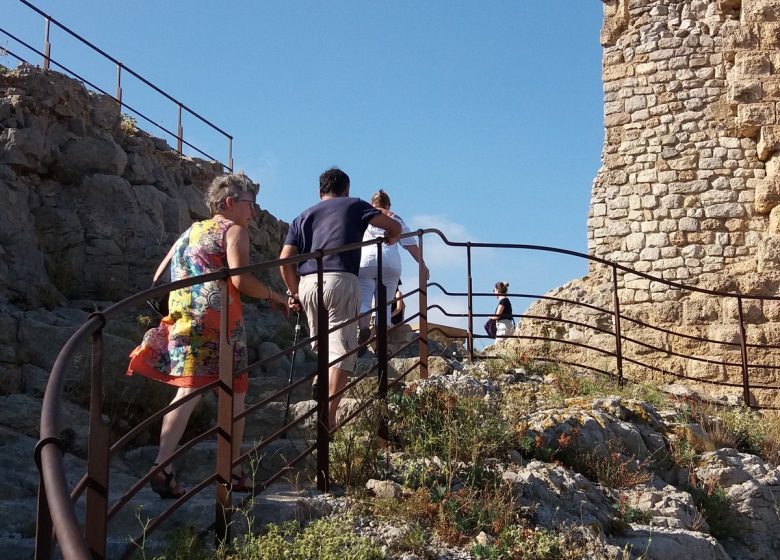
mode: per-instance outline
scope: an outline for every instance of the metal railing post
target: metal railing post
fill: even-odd
[[[89,438],[88,443],[85,533],[85,539],[93,558],[102,559],[106,557],[107,524],[109,475],[109,431],[102,418],[103,392],[102,372],[103,366],[103,325],[92,335],[92,358],[90,386]]]
[[[748,365],[747,348],[746,335],[744,321],[742,296],[738,293],[737,298],[739,325],[740,344],[741,356],[742,379],[743,387],[743,399],[746,407],[750,407],[750,391]]]
[[[50,28],[51,18],[46,16],[45,21],[45,27],[44,50],[43,67],[46,72],[50,69],[50,55],[51,51],[50,36]]]
[[[34,560],[50,560],[53,556],[53,526],[51,512],[48,505],[45,483],[39,464],[39,487],[37,501],[37,511]]]
[[[183,152],[183,137],[182,114],[182,104],[178,102],[178,113],[177,136],[177,152],[181,155]]]
[[[418,274],[419,298],[419,323],[420,327],[418,347],[418,352],[420,360],[420,379],[427,379],[428,375],[428,329],[427,312],[428,308],[427,293],[428,278],[425,273],[423,243],[423,234],[422,230],[418,230],[418,243],[419,253]]]
[[[120,114],[122,109],[122,95],[121,78],[122,64],[118,62],[116,66],[117,68],[117,77],[116,96],[119,106]]]
[[[613,322],[615,338],[615,351],[617,367],[617,372],[618,386],[622,387],[624,382],[623,377],[622,336],[621,331],[621,319],[618,286],[617,268],[612,264],[613,309]]]
[[[242,444],[233,440],[234,407],[233,358],[233,346],[228,339],[229,311],[229,284],[231,277],[226,273],[225,280],[218,280],[220,291],[220,325],[219,370],[217,430],[216,442],[217,446],[216,467],[217,473],[215,515],[215,539],[217,546],[228,542],[230,535],[231,497],[231,479],[233,456],[233,446]]]
[[[231,173],[232,173],[234,168],[233,153],[233,139],[230,135],[228,138],[228,168]]]
[[[466,245],[467,253],[467,300],[468,322],[468,348],[469,358],[473,363],[474,359],[474,341],[473,334],[474,330],[473,319],[473,294],[472,263],[471,244],[469,241]]]
[[[384,283],[382,247],[381,240],[377,245],[377,264],[376,315],[375,328],[377,335],[377,343],[378,397],[383,405],[386,403],[388,388],[388,335],[387,304],[388,298],[387,289]],[[379,434],[385,441],[389,439],[388,427],[386,414],[382,413],[380,417]]]
[[[317,412],[317,485],[319,490],[324,491],[329,490],[329,451],[330,435],[329,412],[329,349],[328,314],[324,304],[324,272],[323,253],[321,249],[317,258],[317,348]]]

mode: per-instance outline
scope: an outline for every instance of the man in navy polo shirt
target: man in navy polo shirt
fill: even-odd
[[[400,224],[361,199],[349,197],[350,183],[348,175],[338,168],[330,168],[320,176],[319,190],[320,202],[301,213],[291,224],[279,258],[284,259],[325,249],[333,249],[344,245],[361,242],[365,231],[369,224],[385,229],[388,244],[396,243],[401,233]],[[358,277],[361,252],[360,248],[323,257],[323,304],[327,308],[329,330],[355,318],[359,308],[359,284]],[[297,264],[281,265],[280,271],[290,296],[290,307],[297,311],[302,307],[307,317],[311,336],[317,336],[317,260],[310,259]],[[349,374],[354,371],[356,357],[352,354],[329,367],[329,428],[336,425],[336,413],[341,396],[333,396],[345,387]],[[357,322],[354,321],[329,334],[329,362],[336,360],[357,347]],[[317,346],[315,341],[312,346],[315,351]]]

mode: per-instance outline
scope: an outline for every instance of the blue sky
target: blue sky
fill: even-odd
[[[380,187],[390,193],[394,208],[412,227],[439,227],[451,240],[541,244],[586,252],[586,221],[592,181],[599,166],[603,137],[600,29],[603,4],[597,0],[515,1],[241,1],[216,3],[201,1],[38,0],[35,4],[233,135],[235,165],[261,183],[260,205],[286,222],[317,200],[317,177],[327,167],[338,164],[352,178],[352,194],[367,199]],[[573,259],[541,258],[502,251],[485,251],[475,255],[474,290],[489,291],[496,280],[510,281],[510,291],[543,292],[585,273],[585,264]],[[116,68],[53,28],[52,56],[112,93],[115,87]],[[431,243],[427,248],[433,277],[452,291],[465,291],[465,258]],[[141,107],[154,120],[175,131],[176,106],[143,89],[127,75],[123,82],[125,102]],[[15,0],[4,0],[2,25],[41,49],[43,22]],[[185,137],[217,158],[226,158],[227,145],[223,138],[190,119],[184,121]],[[404,279],[411,286],[412,259],[406,257]],[[0,47],[18,50],[17,44],[0,34]],[[475,311],[491,311],[495,300],[482,300]]]

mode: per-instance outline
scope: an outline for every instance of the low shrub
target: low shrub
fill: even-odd
[[[349,517],[336,516],[315,521],[303,528],[296,522],[269,525],[262,536],[247,536],[244,540],[238,541],[218,560],[343,560],[347,558],[354,560],[382,560],[384,556],[379,547],[369,539],[355,534],[352,521]]]
[[[420,488],[403,500],[374,500],[367,505],[373,515],[416,524],[418,528],[418,534],[430,532],[436,535],[444,542],[457,545],[463,545],[474,539],[482,531],[491,534],[497,534],[518,522],[519,518],[513,507],[513,500],[510,488],[500,482],[478,488],[463,486],[456,490],[450,490],[447,486],[439,485],[428,488]]]
[[[761,413],[745,407],[719,407],[704,403],[693,403],[680,407],[680,416],[682,421],[698,423],[715,443],[718,448],[729,447],[740,451],[757,455],[766,461],[774,465],[780,464],[780,457],[777,452],[780,448],[780,424],[776,421],[768,421],[767,413]]]
[[[122,114],[121,123],[121,128],[124,133],[130,136],[135,136],[138,132],[137,120],[133,117],[129,115]]]
[[[692,471],[695,467],[698,459],[698,455],[694,447],[689,440],[683,437],[677,437],[673,438],[669,438],[668,442],[670,447],[670,458],[673,464],[680,468]]]
[[[443,466],[437,467],[451,483],[460,463],[474,464],[488,458],[502,456],[516,446],[517,436],[508,426],[499,407],[486,402],[481,398],[461,396],[440,388],[428,387],[420,389],[411,386],[393,399],[390,405],[390,419],[393,432],[401,435],[405,455],[410,459],[425,459],[438,457]],[[423,479],[415,481],[406,481],[414,487],[425,483]]]
[[[649,481],[648,461],[640,462],[624,455],[616,450],[610,445],[608,450],[584,449],[578,444],[579,429],[575,428],[569,432],[558,435],[557,441],[546,444],[543,437],[537,434],[533,439],[527,436],[520,440],[519,449],[524,456],[546,462],[556,462],[584,476],[588,479],[613,488],[628,488]]]
[[[620,494],[618,501],[613,506],[617,518],[624,523],[636,523],[647,524],[653,517],[647,512],[639,509],[630,505],[629,497],[625,494]]]
[[[743,518],[734,505],[724,488],[711,481],[706,481],[702,484],[688,488],[690,493],[697,508],[709,526],[711,535],[718,539],[740,539],[745,531],[745,524]]]
[[[593,544],[593,537],[588,538],[586,529],[579,527],[562,526],[553,531],[542,529],[535,529],[522,522],[511,527],[501,532],[492,544],[472,546],[470,551],[473,558],[481,560],[579,560],[583,558],[596,559],[615,558],[612,554],[602,550],[597,546]],[[632,557],[629,551],[624,551],[619,559],[627,559]]]
[[[584,454],[584,459],[580,466],[580,472],[589,478],[611,488],[628,488],[647,482],[650,478],[650,474],[646,469],[646,464],[638,462],[612,450],[605,454],[600,454],[592,450]]]
[[[375,436],[379,422],[378,406],[369,406],[362,415],[335,433],[330,448],[330,475],[334,482],[343,485],[345,489],[350,488],[363,487],[368,480],[374,478],[383,478],[386,470],[386,462],[379,444],[378,440]]]

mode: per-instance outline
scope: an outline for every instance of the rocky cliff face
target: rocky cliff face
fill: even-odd
[[[89,313],[149,286],[154,270],[177,236],[194,221],[209,216],[202,199],[205,187],[223,169],[216,163],[181,156],[161,140],[136,129],[132,121],[123,117],[114,99],[87,91],[80,83],[57,73],[24,66],[12,71],[0,67],[0,402],[0,407],[7,412],[0,419],[0,429],[36,438],[41,395],[58,350]],[[131,411],[139,402],[160,404],[171,396],[161,388],[141,389],[120,375],[126,369],[128,352],[139,342],[149,320],[141,309],[107,327],[106,373],[108,406],[119,407],[118,422],[134,422]],[[287,225],[263,211],[250,229],[253,263],[278,257]],[[88,349],[84,348],[74,364],[67,397],[75,448],[83,449],[86,425],[82,408]],[[247,309],[247,326],[255,360],[262,342],[274,339],[289,326],[262,306]],[[266,280],[280,287],[279,275],[271,270]]]
[[[53,307],[75,299],[117,300],[148,286],[153,270],[170,245],[191,222],[209,216],[201,197],[206,186],[222,170],[218,163],[180,156],[163,141],[136,129],[131,121],[123,119],[116,102],[110,97],[88,92],[80,83],[55,73],[45,73],[33,68],[25,67],[0,75],[0,191],[2,214],[0,221],[0,302],[26,308]],[[251,231],[256,258],[276,258],[286,226],[264,211]]]
[[[177,236],[193,222],[210,215],[202,199],[206,186],[223,168],[214,162],[180,156],[166,143],[143,132],[121,114],[114,99],[87,91],[80,83],[62,75],[26,66],[11,71],[0,66],[0,455],[7,459],[0,467],[0,513],[6,525],[0,532],[0,548],[13,557],[29,556],[35,521],[36,470],[32,467],[32,450],[37,439],[42,397],[52,365],[64,343],[91,313],[149,286],[155,269]],[[154,320],[144,308],[112,321],[105,329],[104,372],[105,413],[114,434],[121,433],[166,404],[173,393],[161,384],[124,376],[129,352]],[[88,428],[89,347],[79,348],[70,368],[62,408],[62,436],[70,466],[85,456]],[[286,321],[263,306],[246,305],[245,313],[251,361],[275,353],[292,330]],[[263,211],[250,228],[253,263],[278,257],[287,225]],[[287,367],[257,370],[255,384],[287,379]],[[194,416],[191,424],[196,430],[213,411],[209,401]],[[275,270],[263,279],[280,288],[282,282]],[[153,443],[154,433],[145,434],[135,445]]]
[[[775,0],[605,0],[602,27],[605,137],[601,168],[594,182],[588,225],[589,253],[654,276],[692,286],[755,295],[777,295],[780,282],[780,210],[779,206],[780,130],[780,4]],[[634,323],[625,324],[626,334],[664,350],[740,363],[737,303],[667,287],[632,274],[618,276],[619,303],[627,314],[669,330],[726,342],[712,346],[658,332],[640,334]],[[640,346],[629,346],[625,351],[645,357],[671,371],[710,381],[739,381],[740,369],[687,361]],[[774,302],[744,300],[748,344],[769,345],[780,343],[780,307]],[[610,270],[593,264],[588,276],[558,290],[556,295],[612,308]],[[611,317],[570,306],[540,303],[532,311],[611,328]],[[614,348],[614,337],[581,329],[563,329],[554,336],[603,348]],[[752,383],[778,384],[774,370],[751,370]],[[524,322],[523,331],[532,335],[556,330],[538,323]],[[776,399],[769,392],[753,395],[763,405],[772,405]],[[776,357],[769,357],[769,365],[778,363]]]

